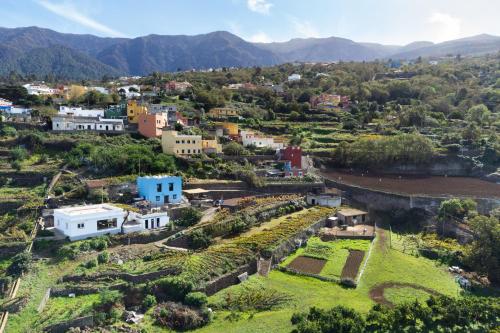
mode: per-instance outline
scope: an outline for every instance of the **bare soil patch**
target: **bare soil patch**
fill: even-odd
[[[363,260],[365,253],[364,251],[356,250],[350,250],[349,255],[344,266],[342,270],[341,277],[341,279],[350,279],[355,280],[359,270],[359,268]]]
[[[414,195],[429,195],[433,196],[449,195],[481,197],[500,197],[500,185],[479,179],[470,177],[423,176],[421,177],[414,176],[382,175],[362,174],[359,172],[349,172],[329,171],[321,174],[325,177],[334,181],[381,191]]]
[[[314,274],[319,274],[325,265],[327,261],[326,260],[307,257],[303,256],[299,256],[292,261],[287,267],[288,267],[299,272]]]
[[[384,293],[385,289],[394,288],[411,288],[424,291],[434,296],[440,295],[440,293],[432,289],[415,284],[411,283],[389,282],[384,282],[384,283],[377,285],[370,290],[369,295],[372,300],[377,303],[383,305],[390,307],[394,307],[394,304],[385,298]]]

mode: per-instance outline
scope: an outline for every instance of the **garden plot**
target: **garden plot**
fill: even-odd
[[[340,281],[342,273],[348,259],[351,250],[367,251],[371,241],[365,240],[347,240],[323,241],[318,237],[312,237],[308,242],[306,246],[298,249],[295,253],[290,256],[283,261],[280,266],[284,268],[289,268],[300,273],[315,274],[325,278]],[[303,266],[310,266],[314,260],[322,263],[321,269],[315,273],[300,268]],[[317,262],[315,267],[320,266]]]
[[[355,280],[357,276],[360,267],[365,255],[365,251],[355,250],[350,250],[349,255],[344,266],[342,270],[341,277],[342,280],[346,279]]]
[[[299,272],[303,273],[318,274],[321,272],[327,261],[323,259],[317,259],[309,257],[303,256],[299,256],[294,259],[287,267]]]

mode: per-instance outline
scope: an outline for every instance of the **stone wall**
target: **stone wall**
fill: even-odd
[[[9,243],[6,243],[0,244],[0,258],[4,258],[11,257],[21,252],[26,248],[27,244],[23,242],[13,242]]]
[[[165,276],[178,274],[179,270],[175,268],[166,269],[137,275],[123,272],[113,272],[97,274],[87,275],[71,275],[62,277],[62,282],[78,282],[87,281],[110,280],[121,280],[133,283],[143,283],[161,278]]]
[[[45,332],[54,333],[63,333],[67,332],[70,328],[75,327],[83,328],[84,327],[93,327],[94,325],[94,319],[92,315],[88,316],[82,317],[77,318],[67,321],[48,326],[44,329]]]
[[[236,270],[221,276],[207,283],[201,290],[210,296],[216,293],[221,290],[229,287],[236,284],[240,283],[238,276],[246,272],[249,275],[257,273],[257,260],[254,260],[248,264],[241,266]]]
[[[313,183],[290,183],[282,182],[284,183],[268,184],[264,185],[266,186],[260,187],[255,189],[256,192],[265,193],[281,194],[282,193],[300,193],[305,194],[319,188],[320,190],[326,186],[323,182]]]

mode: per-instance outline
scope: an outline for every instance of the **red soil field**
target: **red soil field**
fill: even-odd
[[[346,278],[350,279],[355,280],[361,264],[363,260],[365,253],[364,251],[356,250],[350,250],[349,255],[344,266],[342,270],[341,276],[341,280]]]
[[[299,272],[315,274],[319,274],[325,265],[327,261],[322,259],[318,259],[302,256],[296,258],[290,263],[289,263],[287,267]]]
[[[378,175],[372,175],[368,176],[364,173],[363,177],[360,172],[352,172],[328,171],[321,174],[326,178],[338,182],[362,187],[375,190],[412,195],[447,196],[491,197],[500,198],[500,184],[469,177],[455,177],[433,176],[418,177],[416,176]]]

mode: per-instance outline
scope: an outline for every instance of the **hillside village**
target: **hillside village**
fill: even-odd
[[[344,305],[375,332],[405,331],[418,324],[422,331],[448,331],[441,309],[461,308],[460,330],[486,332],[498,328],[500,180],[499,54],[477,57],[447,57],[437,60],[352,62],[291,63],[263,68],[223,68],[76,82],[67,80],[39,81],[13,74],[0,82],[0,332],[100,332],[149,332],[193,330],[197,332],[290,332],[330,308]],[[402,323],[400,315],[404,312],[429,313],[429,318]]]

